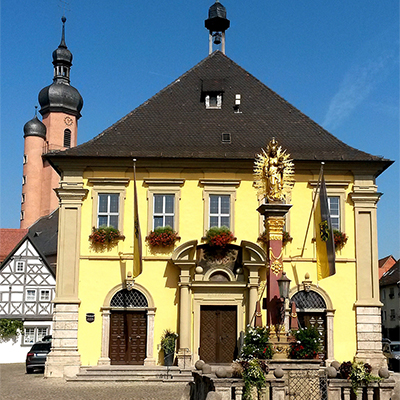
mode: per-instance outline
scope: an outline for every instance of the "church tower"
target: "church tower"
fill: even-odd
[[[65,26],[66,18],[62,16],[62,33],[60,45],[53,53],[54,76],[52,84],[42,89],[39,94],[39,103],[41,107],[39,111],[42,116],[42,123],[36,116],[24,126],[24,140],[25,138],[21,216],[20,228],[26,228],[33,224],[40,217],[48,214],[58,207],[58,200],[53,190],[59,183],[59,177],[47,161],[43,161],[42,154],[63,150],[77,145],[77,122],[81,116],[80,112],[83,106],[83,100],[77,89],[70,85],[70,72],[73,57],[66,45],[65,38]]]

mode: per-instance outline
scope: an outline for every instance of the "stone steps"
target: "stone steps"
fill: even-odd
[[[81,367],[79,373],[74,377],[66,379],[69,381],[77,381],[81,382],[86,381],[130,381],[153,382],[179,382],[181,383],[193,381],[192,371],[188,369],[184,370],[177,367],[153,366],[155,367],[133,366],[95,366],[93,367]]]

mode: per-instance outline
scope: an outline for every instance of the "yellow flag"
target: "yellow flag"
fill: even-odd
[[[333,232],[331,223],[325,182],[323,175],[319,189],[319,196],[315,211],[316,246],[317,248],[317,262],[318,280],[320,280],[335,274],[335,252]]]
[[[138,203],[137,197],[136,178],[136,165],[134,159],[134,245],[133,251],[134,255],[133,264],[133,278],[135,278],[142,273],[142,246],[140,226],[139,222]]]

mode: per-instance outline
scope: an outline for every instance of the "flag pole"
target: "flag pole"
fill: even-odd
[[[133,161],[134,183],[134,188],[133,209],[134,215],[133,244],[133,277],[135,278],[142,273],[142,259],[141,236],[139,220],[138,204],[136,182],[136,160],[134,157]]]
[[[319,176],[316,190],[314,194],[312,202],[312,206],[307,226],[304,240],[300,257],[303,257],[305,247],[308,233],[312,217],[313,212],[315,207],[315,204],[319,190],[323,174],[323,168],[325,163],[321,161],[321,164]]]

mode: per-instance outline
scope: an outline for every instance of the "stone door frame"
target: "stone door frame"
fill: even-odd
[[[134,288],[143,294],[147,300],[148,306],[144,308],[125,308],[126,311],[146,311],[147,317],[147,327],[146,350],[146,357],[144,361],[144,366],[152,366],[156,365],[156,360],[154,356],[154,322],[156,309],[153,298],[148,290],[139,284],[135,283]],[[118,284],[110,290],[106,296],[102,308],[101,306],[102,318],[102,331],[101,352],[101,356],[98,361],[98,365],[111,365],[111,361],[109,357],[110,327],[110,320],[111,310],[122,311],[122,309],[111,307],[111,301],[114,295],[126,287],[122,284]]]

